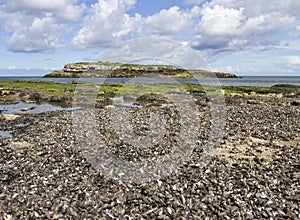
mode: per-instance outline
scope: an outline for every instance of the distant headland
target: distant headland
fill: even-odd
[[[88,78],[92,77],[97,78],[134,78],[142,76],[144,77],[146,76],[180,78],[210,78],[214,77],[221,78],[239,78],[235,74],[219,72],[213,72],[205,70],[189,70],[169,65],[152,65],[132,64],[128,64],[105,62],[78,62],[65,65],[62,70],[56,70],[44,76],[46,78]]]

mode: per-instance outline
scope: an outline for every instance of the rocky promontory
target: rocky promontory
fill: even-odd
[[[237,78],[237,76],[233,74],[229,73],[217,72],[213,72],[205,70],[189,70],[169,65],[152,65],[130,64],[113,63],[105,62],[79,62],[65,65],[62,70],[56,70],[51,73],[45,75],[44,77],[73,78],[88,78],[92,77],[99,78],[133,78],[142,76],[161,77],[184,78],[209,78],[213,77],[224,78]]]

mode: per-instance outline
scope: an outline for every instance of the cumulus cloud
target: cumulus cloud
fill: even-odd
[[[42,0],[44,1],[36,0],[2,0],[5,4],[7,10],[10,11],[19,11],[17,12],[23,11],[32,14],[37,14],[50,13],[54,15],[52,16],[68,21],[77,21],[81,16],[86,7],[86,5],[82,3],[83,4],[78,5],[76,0],[63,0],[65,1],[57,0]]]
[[[84,19],[82,27],[73,39],[73,45],[80,48],[85,48],[96,45],[101,46],[108,46],[121,40],[128,35],[136,31],[137,25],[141,20],[141,15],[137,14],[131,16],[125,12],[136,3],[134,0],[125,1],[111,0],[97,0],[99,1],[92,6],[90,12]]]
[[[180,9],[178,6],[174,6],[170,8],[166,10],[166,9],[161,10],[159,13],[147,17],[144,22],[145,22],[144,30],[147,32],[151,34],[166,35],[170,35],[177,34],[181,31],[189,26],[190,26],[191,18],[189,14],[183,11],[180,11]]]
[[[3,4],[0,8],[1,17],[0,18],[1,21],[0,28],[8,34],[5,40],[6,40],[9,50],[16,52],[40,52],[51,51],[62,46],[63,27],[65,32],[69,29],[67,25],[69,22],[73,22],[78,20],[86,7],[85,4],[77,4],[77,0],[67,0],[63,1],[57,0],[47,0],[43,1],[35,0],[2,0]]]
[[[271,5],[268,0],[184,0],[185,4],[189,9],[183,9],[175,5],[144,17],[140,13],[133,14],[132,10],[137,4],[139,0],[94,0],[95,3],[88,6],[83,3],[92,1],[74,0],[0,0],[0,28],[6,32],[8,45],[12,51],[35,52],[48,51],[62,46],[64,40],[76,47],[81,49],[97,47],[106,48],[116,43],[126,40],[146,36],[162,36],[177,40],[189,42],[194,48],[214,53],[225,51],[242,50],[255,47],[263,50],[277,48],[284,43],[278,38],[272,38],[278,33],[284,30],[292,30],[288,35],[296,37],[300,35],[300,26],[296,27],[296,22],[300,9],[300,0],[274,0]],[[69,30],[73,27],[71,35],[61,35],[63,28]],[[85,16],[82,20],[83,12]]]
[[[300,15],[299,14],[300,6],[300,1],[298,0],[288,0],[284,1],[280,0],[273,0],[271,5],[269,0],[225,0],[227,1],[221,0],[212,0],[206,4],[206,6],[211,7],[215,6],[216,5],[222,5],[226,8],[232,8],[237,9],[242,7],[245,8],[245,13],[246,17],[255,17],[262,14],[267,14],[273,12],[277,12],[283,15],[296,16]]]
[[[202,8],[201,13],[201,20],[196,28],[196,39],[193,43],[194,47],[201,49],[231,50],[240,50],[252,46],[256,46],[265,41],[266,38],[270,38],[273,34],[279,30],[287,27],[295,22],[295,18],[288,15],[283,15],[278,12],[269,12],[266,14],[258,14],[252,17],[248,17],[245,12],[247,10],[243,7],[237,8],[228,8],[222,5],[217,5],[211,6],[207,5]],[[269,42],[273,42],[277,45],[279,41],[269,40]]]
[[[233,35],[237,34],[237,31],[240,27],[244,19],[243,12],[244,9],[242,8],[239,9],[225,8],[223,6],[217,5],[212,8],[208,7],[206,7],[201,11],[202,17],[201,22],[200,22],[198,27],[198,31],[204,34],[211,35]]]
[[[25,17],[21,14],[16,14],[14,17],[14,21],[8,24],[7,23],[7,28],[12,34],[8,40],[8,44],[11,50],[15,52],[35,52],[50,51],[63,45],[60,43],[59,34],[63,26],[56,24],[53,18],[49,17],[40,18],[34,17]]]

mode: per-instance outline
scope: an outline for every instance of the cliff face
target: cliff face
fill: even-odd
[[[81,62],[79,63],[69,64],[65,65],[63,69],[54,71],[44,76],[45,77],[77,78],[86,78],[90,77],[105,78],[133,78],[141,76],[158,77],[186,78],[206,78],[213,77],[214,73],[218,78],[236,78],[237,76],[233,74],[216,72],[211,72],[203,70],[188,70],[180,68],[174,66],[160,65],[147,65],[131,64],[109,63],[100,62],[96,63]]]

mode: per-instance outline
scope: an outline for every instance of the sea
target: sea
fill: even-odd
[[[194,83],[204,85],[209,85],[232,86],[251,86],[270,87],[276,84],[283,84],[300,85],[300,76],[244,76],[240,78],[228,78],[210,79],[206,78],[196,79],[173,79],[169,78],[165,79],[151,78],[44,78],[40,76],[33,77],[33,76],[28,77],[24,76],[13,76],[15,77],[0,76],[0,80],[31,80],[50,81],[60,83],[69,83],[73,81],[85,81],[99,83],[112,83],[116,82],[133,83],[153,84],[156,83]]]

